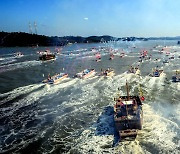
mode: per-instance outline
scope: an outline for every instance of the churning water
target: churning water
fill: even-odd
[[[175,83],[171,82],[171,77],[176,69],[180,69],[180,47],[176,45],[176,41],[165,41],[167,51],[171,54],[166,57],[166,51],[160,55],[159,51],[163,48],[164,41],[148,41],[142,42],[112,42],[104,44],[74,44],[63,48],[61,54],[57,55],[55,61],[42,62],[38,60],[38,56],[37,51],[48,49],[54,51],[55,47],[23,48],[0,48],[0,153],[100,153],[150,153],[154,154],[159,153],[180,153],[180,83]],[[139,84],[141,84],[145,99],[143,107],[144,116],[143,130],[139,132],[137,138],[133,141],[117,142],[114,147],[115,138],[115,134],[113,118],[113,107],[114,103],[113,98],[117,96],[117,89],[120,88],[120,95],[126,95],[125,86],[126,79],[128,81],[131,95],[137,95]],[[107,69],[108,67],[113,68],[116,74],[114,77],[106,79],[98,76],[83,80],[72,77],[77,73],[86,68],[94,68],[99,74],[101,70]],[[69,77],[62,82],[56,85],[46,85],[40,82],[50,74],[53,75],[60,72],[68,73]],[[157,66],[163,69],[166,75],[158,78],[148,76],[152,69]],[[139,52],[146,49],[152,56],[152,60],[145,60],[139,64]],[[140,67],[141,72],[141,76],[125,73],[131,65]],[[95,62],[95,55],[98,51],[101,53],[102,58],[101,62]],[[22,52],[24,56],[18,58],[14,57],[14,52]],[[115,54],[114,60],[109,60],[110,51]],[[164,59],[168,59],[169,64],[163,64]],[[123,58],[119,58],[122,52],[126,54]],[[168,58],[173,55],[175,59]],[[158,44],[158,48],[152,48]]]

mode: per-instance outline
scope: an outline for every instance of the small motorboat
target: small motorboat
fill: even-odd
[[[20,52],[16,52],[14,56],[17,58],[23,57],[24,55]]]
[[[120,58],[122,58],[126,55],[125,54],[124,52],[120,54]]]
[[[155,70],[154,68],[151,74],[149,74],[149,76],[154,77],[160,77],[166,74],[162,71],[164,70],[158,69],[156,68]]]
[[[139,58],[138,62],[141,63],[143,62],[142,58]]]
[[[172,56],[168,58],[171,59],[171,60],[176,58],[173,56]]]
[[[96,59],[96,62],[100,62],[101,60],[101,54],[100,53],[96,53],[95,55]]]
[[[45,61],[48,60],[54,60],[55,58],[55,54],[52,53],[48,50],[43,51],[45,52],[40,52],[41,55],[39,56],[39,60]]]
[[[137,131],[142,129],[143,115],[142,104],[141,100],[145,100],[143,96],[129,96],[129,88],[126,82],[127,93],[127,96],[119,96],[116,98],[114,98],[115,103],[116,102],[114,106],[114,117],[115,125],[116,129],[119,134],[121,140],[122,140],[127,137],[131,137],[135,138],[139,132]]]
[[[178,70],[176,70],[175,75],[172,76],[172,82],[180,82],[180,71]]]
[[[163,60],[164,65],[165,64],[169,63],[169,61],[167,60]]]
[[[110,54],[110,56],[109,60],[113,60],[114,58],[114,54]]]
[[[99,76],[107,77],[111,77],[115,75],[114,70],[112,69],[108,69],[106,70],[102,72],[101,72]]]
[[[180,76],[175,75],[173,76],[172,77],[172,82],[180,82]]]
[[[68,77],[68,74],[64,73],[59,73],[61,74],[57,74],[51,77],[52,76],[48,76],[48,79],[42,81],[43,83],[52,84],[58,84],[59,83],[64,79]]]
[[[83,70],[83,71],[76,74],[75,77],[82,78],[80,79],[84,79],[94,76],[96,74],[95,69],[87,69]]]
[[[154,59],[155,62],[160,62],[162,60],[159,58]]]
[[[101,62],[101,59],[96,59],[96,62]]]
[[[141,73],[140,69],[137,67],[133,67],[131,66],[129,70],[128,69],[127,73],[132,73],[136,75],[140,75]]]

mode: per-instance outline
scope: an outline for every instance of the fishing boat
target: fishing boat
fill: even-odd
[[[96,72],[95,73],[95,69],[87,69],[83,70],[83,71],[76,74],[76,75],[74,76],[79,78],[84,79],[94,76]]]
[[[139,58],[138,62],[141,63],[143,62],[142,58]]]
[[[39,60],[45,61],[48,60],[54,60],[55,58],[55,54],[51,53],[49,50],[45,50],[42,54],[42,51],[40,57],[39,55]]]
[[[109,60],[113,60],[114,58],[114,54],[110,54],[110,56]]]
[[[127,73],[132,73],[136,75],[140,75],[141,73],[140,69],[137,67],[133,67],[131,66],[129,70],[128,69]]]
[[[109,68],[108,69],[102,72],[101,72],[99,76],[107,77],[111,77],[115,75],[114,70]]]
[[[176,58],[174,56],[174,55],[168,58],[171,59],[171,60]]]
[[[48,79],[42,81],[43,83],[52,84],[58,84],[59,83],[64,79],[68,77],[68,74],[64,73],[59,73],[61,74],[57,74],[51,77],[52,76],[48,76]]]
[[[172,82],[180,82],[180,76],[175,75],[173,76],[172,77]]]
[[[23,57],[24,55],[20,52],[16,52],[14,56],[17,58]]]
[[[155,68],[154,68],[152,72],[152,73],[149,74],[149,76],[154,77],[160,77],[166,74],[163,72],[163,70]]]
[[[145,100],[143,96],[129,96],[129,88],[127,83],[126,81],[127,95],[128,96],[120,96],[116,98],[114,98],[115,103],[116,102],[114,106],[114,117],[115,125],[116,129],[119,134],[120,138],[123,139],[127,137],[136,137],[138,133],[139,132],[137,131],[142,129],[143,115],[142,104],[141,100]]]
[[[122,58],[126,55],[125,54],[124,52],[120,54],[120,58]]]
[[[100,62],[101,60],[101,54],[99,52],[95,54],[96,62]]]
[[[176,70],[175,75],[172,76],[172,82],[180,82],[180,70]]]
[[[165,64],[169,63],[169,61],[167,60],[163,60],[164,65]]]

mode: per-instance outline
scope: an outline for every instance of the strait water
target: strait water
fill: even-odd
[[[37,51],[48,49],[54,51],[56,47],[20,48],[0,48],[0,153],[100,153],[134,153],[150,153],[154,154],[159,153],[180,153],[180,83],[172,83],[171,78],[175,70],[180,70],[180,46],[177,46],[177,41],[138,41],[134,42],[111,42],[104,44],[77,44],[69,45],[63,48],[61,54],[56,55],[56,61],[39,62]],[[141,84],[145,99],[143,107],[144,117],[143,129],[134,141],[117,142],[115,147],[113,144],[115,142],[113,116],[113,107],[114,103],[113,99],[117,94],[117,89],[120,88],[120,95],[126,95],[125,84],[126,80],[128,81],[131,95],[137,95],[139,84]],[[76,73],[81,71],[86,68],[94,68],[98,74],[101,70],[109,67],[114,68],[116,75],[107,79],[97,76],[85,80],[73,78]],[[60,72],[69,73],[69,78],[56,85],[46,85],[41,82],[50,74],[53,75]],[[148,75],[152,70],[156,66],[163,69],[166,75],[158,78],[151,77]],[[138,62],[139,58],[139,51],[147,50],[152,56],[152,60],[145,60],[141,63]],[[140,67],[141,72],[141,76],[125,73],[131,65]],[[95,62],[95,53],[101,52],[102,62]],[[14,57],[14,52],[22,52],[24,56],[18,58]],[[159,52],[165,44],[167,47],[161,55]],[[113,60],[109,60],[110,53],[114,53],[115,57]],[[119,58],[122,52],[126,52],[126,56]],[[163,64],[163,59],[168,59],[168,64]],[[166,56],[166,52],[170,52],[170,56]],[[176,58],[169,60],[169,59],[172,55]],[[152,48],[156,45],[160,45],[156,48]],[[116,50],[109,50],[111,48]]]

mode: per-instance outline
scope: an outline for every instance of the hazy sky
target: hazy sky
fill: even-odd
[[[30,22],[34,32],[34,22],[38,23],[37,24],[38,34],[42,34],[52,36],[64,36],[71,35],[76,36],[105,35],[110,35],[118,37],[131,36],[141,36],[145,37],[152,36],[180,36],[180,0],[0,0],[0,31],[5,31],[12,32],[16,31],[29,32],[29,22]]]

